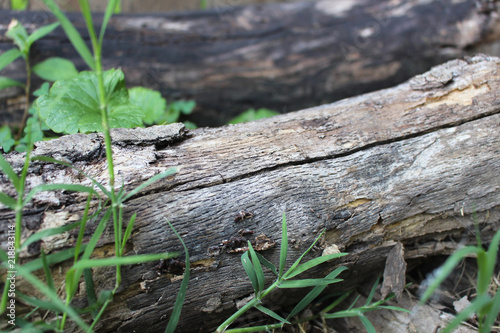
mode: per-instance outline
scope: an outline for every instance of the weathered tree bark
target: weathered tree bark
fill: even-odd
[[[176,174],[156,183],[127,202],[126,217],[138,213],[129,247],[130,253],[157,253],[182,249],[164,219],[169,219],[182,236],[190,252],[193,270],[178,332],[211,330],[236,310],[235,302],[249,295],[252,289],[241,266],[239,253],[228,253],[231,246],[214,251],[225,240],[238,236],[238,229],[248,228],[254,232],[249,239],[263,233],[278,245],[262,253],[273,262],[278,262],[282,214],[286,211],[291,244],[289,260],[295,260],[311,243],[321,230],[327,229],[320,246],[308,258],[321,255],[320,249],[335,245],[349,255],[303,276],[323,276],[340,264],[347,265],[346,282],[332,288],[347,288],[382,270],[388,253],[398,243],[403,244],[405,260],[410,264],[412,259],[450,253],[462,244],[474,241],[473,220],[477,221],[486,242],[500,225],[500,157],[500,89],[499,58],[478,57],[451,61],[396,87],[289,114],[245,124],[185,131],[180,124],[133,130],[115,130],[113,134],[116,181],[129,190],[157,173],[174,166],[180,168]],[[129,332],[147,327],[150,332],[162,331],[172,310],[180,280],[167,274],[157,275],[154,263],[123,267],[123,286],[102,321],[98,332]],[[37,144],[34,154],[66,159],[105,184],[107,178],[102,136],[79,134]],[[23,238],[41,229],[62,225],[80,218],[85,199],[83,195],[51,192],[38,194],[26,214]],[[28,187],[41,183],[61,182],[91,184],[88,180],[63,167],[35,162],[30,170]],[[61,237],[48,239],[23,253],[23,257],[37,256],[42,247],[47,252],[57,251],[75,243],[76,231]],[[113,285],[113,271],[94,270],[96,285],[104,289]],[[108,229],[95,256],[113,255],[112,231]],[[269,296],[272,306],[298,301],[294,293],[275,293]],[[15,216],[4,207],[0,211],[0,226],[10,223]],[[8,158],[18,171],[22,165],[22,154],[9,154]],[[5,176],[1,175],[0,190],[13,194]],[[246,219],[234,219],[241,210],[254,215]],[[6,231],[2,228],[0,235],[4,247]]]
[[[251,107],[266,107],[284,113],[326,103],[397,84],[438,64],[450,59],[462,57],[468,52],[474,53],[478,50],[495,55],[495,43],[499,38],[498,20],[499,16],[498,1],[461,0],[409,1],[381,1],[352,0],[343,2],[325,1],[240,7],[222,6],[205,11],[143,15],[120,15],[112,19],[105,37],[103,57],[105,68],[122,67],[130,86],[141,85],[160,90],[167,99],[190,98],[196,100],[198,107],[190,118],[200,126],[213,126],[223,124],[236,115]],[[72,59],[80,70],[86,67],[66,38],[61,28],[48,37],[35,43],[32,56],[34,63],[53,55]],[[0,11],[1,22],[8,22],[12,16],[34,28],[54,20],[48,12],[18,12]],[[2,107],[2,122],[13,123],[20,120],[19,90],[13,90],[0,99]],[[5,70],[1,74],[23,80],[25,73],[24,64],[20,61]],[[77,13],[68,15],[83,35],[87,36],[83,19]],[[0,26],[0,51],[12,48],[11,41],[3,37],[7,24]]]

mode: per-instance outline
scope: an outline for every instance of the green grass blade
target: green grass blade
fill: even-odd
[[[326,285],[322,286],[317,286],[306,295],[293,309],[288,316],[287,319],[291,318],[302,311],[304,309],[321,294],[326,287]],[[325,279],[333,279],[337,277],[341,273],[348,268],[344,266],[340,266],[326,276]]]
[[[467,246],[457,251],[447,259],[445,263],[437,270],[436,275],[431,282],[429,286],[424,293],[421,298],[421,303],[426,302],[431,296],[434,292],[448,276],[463,258],[470,254],[475,254],[483,250],[473,246]]]
[[[28,37],[27,41],[28,45],[30,45],[36,41],[44,37],[50,33],[57,28],[60,24],[61,23],[57,22],[42,27],[36,30],[30,35]]]
[[[135,195],[148,186],[155,182],[159,180],[175,173],[178,171],[178,168],[169,168],[169,169],[152,177],[131,191],[129,192],[124,196],[123,201],[124,201]]]
[[[294,263],[284,275],[284,278],[287,278],[289,274],[295,270],[295,269],[300,263],[303,258],[314,246],[318,241],[325,231],[324,229],[320,234],[310,246]]]
[[[326,307],[320,312],[325,313],[329,311],[335,307],[343,301],[353,293],[353,290],[350,290],[344,293],[334,301]]]
[[[5,159],[1,153],[0,156],[0,168],[5,175],[10,179],[14,186],[18,191],[19,188],[19,178],[11,166]]]
[[[24,204],[28,203],[32,199],[35,194],[45,191],[61,190],[73,192],[80,192],[93,193],[93,189],[87,186],[76,184],[42,184],[44,185],[39,185],[33,188],[24,199]]]
[[[93,71],[96,68],[95,61],[92,54],[79,33],[62,11],[61,11],[56,3],[52,0],[42,0],[43,2],[56,17],[59,21],[67,36],[71,42],[73,46],[82,58]]]
[[[44,251],[42,247],[41,251],[41,255],[43,268],[46,279],[47,285],[52,291],[56,292],[56,291],[53,280],[49,265]]]
[[[139,264],[151,261],[157,261],[161,259],[165,259],[172,258],[178,256],[178,253],[172,252],[173,253],[149,254],[145,254],[135,255],[123,257],[114,257],[94,259],[81,259],[73,265],[73,268],[78,269],[83,269],[97,267],[103,267],[128,265]]]
[[[494,324],[500,312],[500,292],[497,291],[491,302],[491,306],[481,327],[481,329],[480,333],[487,333],[491,331],[491,328]]]
[[[31,160],[36,161],[41,161],[59,164],[67,167],[71,168],[76,171],[80,174],[91,180],[93,184],[99,188],[107,197],[111,197],[111,193],[110,191],[106,189],[106,187],[98,182],[92,177],[81,170],[77,168],[70,163],[52,158],[51,157],[41,156],[36,156],[31,159]],[[100,197],[96,192],[95,194],[100,198]]]
[[[5,52],[0,55],[0,71],[18,58],[22,56],[22,54],[20,50],[16,48],[14,48]]]
[[[327,313],[322,316],[326,319],[344,318],[349,317],[356,317],[360,316],[361,313],[359,311],[347,310],[342,310],[344,311],[339,311],[332,313]]]
[[[88,306],[92,309],[92,317],[94,318],[98,315],[98,311],[97,307],[93,308],[93,306],[97,304],[97,296],[95,291],[95,287],[93,281],[92,270],[90,269],[85,269],[84,268],[83,273],[85,284],[85,288],[88,302]]]
[[[31,244],[44,238],[72,230],[80,225],[80,221],[73,223],[59,227],[47,229],[43,230],[31,235],[25,242],[23,242],[20,249],[22,250]]]
[[[25,10],[28,4],[28,0],[11,0],[11,9],[14,10]]]
[[[93,192],[88,195],[88,196],[86,204],[82,218],[80,222],[80,227],[79,231],[75,245],[75,253],[74,262],[78,261],[78,256],[80,252],[80,248],[81,248],[86,227],[88,219],[88,215],[92,198],[94,193]],[[96,212],[92,215],[95,216],[99,213],[100,213],[101,209],[100,204]]]
[[[8,207],[13,210],[15,210],[16,209],[17,201],[13,198],[2,192],[0,192],[0,202]]]
[[[286,319],[280,316],[276,313],[268,308],[265,307],[259,304],[255,306],[255,308],[269,316],[283,323],[290,324],[290,322]]]
[[[378,287],[381,275],[379,274],[374,284],[373,285],[371,290],[366,300],[365,305],[368,306],[372,301],[374,297],[377,287]]]
[[[65,261],[74,257],[75,250],[74,248],[71,248],[47,255],[46,256],[46,260],[49,266]],[[37,258],[37,259],[30,261],[25,264],[23,264],[23,268],[28,272],[32,272],[43,268],[43,263],[41,258]],[[82,250],[86,248],[84,246]]]
[[[492,299],[487,295],[481,295],[474,300],[467,308],[458,313],[455,317],[440,333],[449,333],[453,332],[455,328],[465,321],[474,313],[479,313],[480,309],[487,305]]]
[[[336,253],[332,254],[318,257],[307,262],[301,265],[297,266],[293,269],[291,269],[287,272],[286,279],[292,278],[293,277],[303,272],[321,264],[327,261],[347,255],[349,253]]]
[[[130,219],[128,223],[127,227],[123,236],[122,246],[122,250],[124,249],[127,242],[132,232],[135,221],[137,214],[136,212],[135,212]]]
[[[56,292],[46,287],[47,286],[28,271],[24,266],[17,266],[18,274],[24,278],[27,281],[35,288],[43,293],[54,306],[61,312],[66,312],[77,325],[83,330],[89,332],[89,327],[80,317],[72,307],[66,305],[59,297]]]
[[[257,277],[255,273],[254,267],[249,257],[248,251],[241,256],[241,261],[246,273],[250,280],[254,289],[255,293],[259,292],[258,291],[258,284]]]
[[[256,254],[258,258],[262,265],[263,265],[269,269],[270,269],[272,273],[278,276],[278,273],[275,266],[269,261],[259,253],[257,251]]]
[[[359,319],[360,319],[363,325],[367,331],[367,333],[376,333],[376,331],[374,327],[366,316],[362,315],[359,315]]]
[[[381,305],[377,307],[389,310],[398,311],[409,313],[412,313],[412,311],[408,310],[407,309],[395,306],[387,306]]]
[[[167,326],[165,332],[168,333],[174,333],[178,323],[183,305],[185,298],[190,277],[190,259],[189,255],[188,250],[180,235],[177,232],[171,223],[167,219],[167,222],[172,230],[175,234],[183,246],[185,253],[185,270],[184,275],[176,300],[174,307]]]
[[[111,17],[115,11],[116,8],[119,3],[119,1],[115,0],[110,0],[107,5],[104,16],[100,32],[99,37],[98,43],[101,48],[106,28]]]
[[[16,297],[20,300],[34,307],[48,310],[56,312],[60,311],[60,308],[56,305],[55,305],[50,301],[45,300],[35,297],[29,296],[25,294],[18,291],[16,291]],[[16,319],[16,325],[17,323],[17,317]],[[44,331],[39,331],[42,332]]]
[[[343,279],[323,279],[319,278],[321,279],[313,279],[291,280],[287,280],[280,283],[278,287],[281,288],[302,288],[316,286],[325,286],[333,283],[337,283],[343,281]]]
[[[258,290],[259,292],[263,290],[264,290],[265,282],[265,277],[263,273],[262,267],[254,249],[253,248],[250,242],[251,241],[248,241],[248,245],[251,259],[253,264],[254,269],[257,279],[258,286]]]
[[[283,213],[282,222],[282,239],[280,252],[279,271],[279,277],[283,276],[284,268],[285,268],[288,249],[288,239],[287,230],[286,213]]]
[[[486,254],[486,261],[484,267],[479,266],[479,271],[484,270],[484,281],[480,281],[478,276],[478,285],[481,283],[486,285],[490,285],[489,284],[490,279],[493,274],[494,269],[496,265],[500,240],[500,229],[494,236],[489,246],[488,250]]]

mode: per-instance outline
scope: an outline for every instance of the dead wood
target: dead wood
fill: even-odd
[[[250,240],[263,233],[275,247],[262,252],[272,262],[278,262],[282,214],[286,211],[291,244],[289,260],[295,260],[311,243],[321,230],[326,229],[325,237],[309,257],[320,256],[322,249],[336,246],[350,255],[326,265],[303,277],[323,276],[340,264],[347,265],[346,282],[332,288],[348,288],[383,270],[388,255],[397,243],[404,246],[404,258],[409,264],[415,259],[450,253],[462,244],[475,242],[473,221],[478,221],[483,238],[487,241],[498,228],[500,221],[500,169],[500,77],[498,70],[500,59],[486,56],[448,62],[395,87],[321,106],[246,124],[186,131],[181,124],[134,130],[115,130],[113,147],[117,182],[129,190],[158,173],[172,167],[180,168],[176,174],[154,184],[127,203],[126,216],[138,213],[129,253],[156,253],[183,249],[165,222],[167,217],[182,235],[190,252],[193,270],[178,332],[210,331],[236,310],[235,303],[251,294],[252,289],[241,265],[239,253],[227,253],[240,245],[231,237],[237,237],[240,229],[251,229]],[[101,323],[99,332],[129,332],[147,327],[150,332],[163,331],[173,306],[180,282],[176,274],[157,274],[156,263],[124,267],[123,287]],[[34,154],[42,154],[72,161],[74,165],[105,184],[107,176],[101,134],[79,134],[37,144]],[[86,197],[69,193],[39,193],[26,212],[24,238],[37,231],[78,220]],[[89,180],[66,168],[35,162],[30,170],[28,185],[57,182],[90,184]],[[73,245],[77,234],[73,232],[57,238],[47,239],[22,254],[24,258],[37,256],[41,247],[50,253]],[[273,308],[299,301],[296,294],[276,292],[269,299]],[[102,289],[114,284],[112,271],[94,270],[96,284]],[[108,230],[95,256],[112,256],[112,231]],[[2,206],[0,213],[0,226],[12,222],[15,215]],[[18,171],[22,167],[23,155],[14,153],[7,156]],[[12,194],[12,189],[1,174],[0,190]],[[1,245],[5,245],[6,232],[0,231]]]
[[[284,113],[330,102],[397,84],[442,62],[480,51],[487,53],[498,52],[499,16],[498,1],[461,0],[407,1],[377,1],[351,0],[340,3],[333,1],[318,1],[238,7],[223,5],[211,10],[177,13],[122,15],[112,17],[104,42],[104,68],[117,67],[123,68],[129,86],[144,86],[159,90],[166,99],[191,98],[199,104],[191,119],[200,126],[218,126],[250,107],[266,107]],[[69,42],[60,28],[52,34],[34,44],[32,59],[34,63],[50,56],[58,56],[70,59],[83,71],[86,67]],[[1,123],[17,124],[20,120],[23,100],[19,90],[12,89],[0,97]],[[49,12],[22,12],[0,11],[0,21],[7,22],[12,18],[17,18],[33,30],[54,20]],[[25,70],[23,62],[19,61],[2,71],[2,75],[24,80]],[[4,37],[7,23],[0,26],[0,52],[12,48],[12,42]],[[83,36],[87,36],[84,22],[80,14],[68,14]],[[101,18],[96,15],[97,25]]]

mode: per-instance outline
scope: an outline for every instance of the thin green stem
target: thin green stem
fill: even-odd
[[[230,326],[233,322],[247,311],[256,305],[260,303],[262,299],[279,286],[282,281],[282,278],[279,278],[271,285],[265,290],[261,293],[257,295],[251,300],[242,307],[230,317],[219,326],[216,331],[218,333],[225,332],[228,326]]]
[[[26,55],[25,64],[26,62],[26,72],[27,74],[25,90],[25,104],[22,118],[18,132],[17,137],[19,140],[22,138],[22,134],[25,127],[28,115],[29,108],[30,102],[31,77],[32,72],[29,57],[29,51]]]

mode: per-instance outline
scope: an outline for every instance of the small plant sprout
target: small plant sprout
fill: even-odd
[[[255,297],[247,303],[218,327],[216,332],[255,332],[268,329],[279,328],[287,324],[291,324],[290,320],[292,316],[303,310],[309,304],[330,284],[342,281],[336,277],[347,268],[342,266],[337,268],[326,277],[317,279],[292,279],[300,274],[327,261],[347,255],[347,253],[337,253],[319,257],[311,260],[305,263],[301,264],[302,259],[313,247],[320,238],[324,231],[319,235],[313,243],[292,265],[289,269],[285,271],[286,260],[288,252],[288,240],[286,219],[286,215],[283,213],[282,224],[282,240],[280,254],[280,260],[278,269],[270,262],[254,250],[250,242],[248,244],[249,250],[242,255],[241,260],[244,268],[252,284],[255,293]],[[274,290],[277,288],[306,288],[308,287],[314,287],[312,291],[303,298],[292,311],[290,315],[285,319],[270,309],[262,306],[262,300]],[[278,321],[278,324],[240,329],[227,329],[233,322],[251,308],[255,308]],[[276,276],[276,280],[269,287],[265,288],[265,278],[262,265],[267,268]]]

